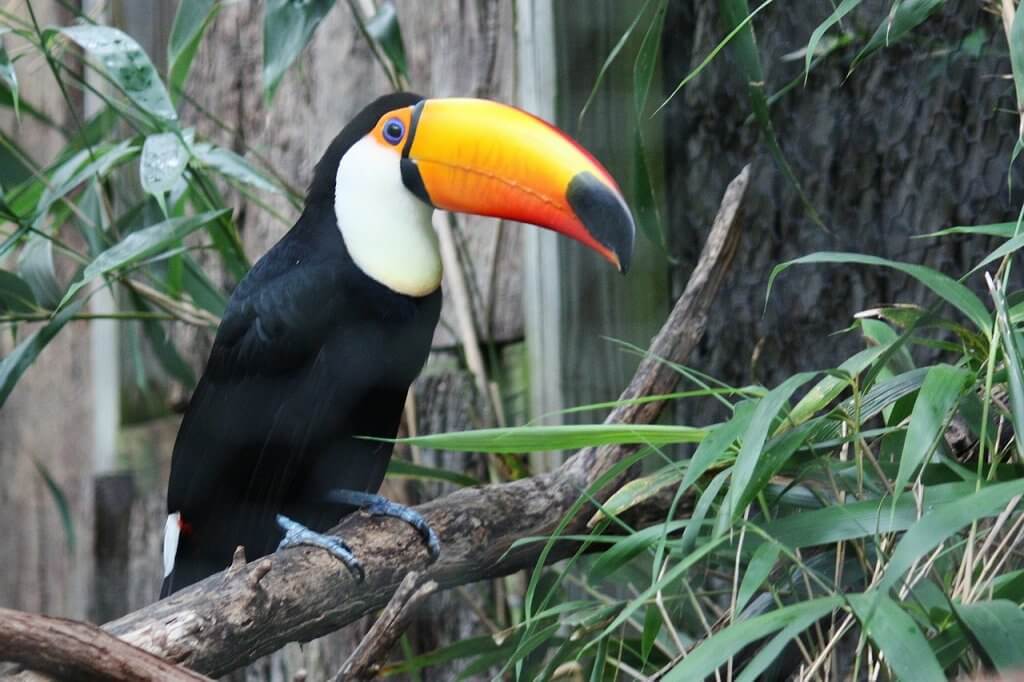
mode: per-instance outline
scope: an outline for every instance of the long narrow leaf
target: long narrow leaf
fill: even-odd
[[[818,252],[777,265],[770,274],[766,299],[770,294],[771,288],[778,274],[795,265],[822,263],[855,264],[881,266],[897,270],[911,276],[958,309],[981,331],[986,333],[992,327],[992,321],[986,308],[979,298],[967,287],[946,275],[925,266],[904,263],[867,255],[839,252]]]

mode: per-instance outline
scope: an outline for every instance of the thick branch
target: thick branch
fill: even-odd
[[[93,625],[81,622],[0,608],[0,660],[14,662],[32,670],[43,672],[59,679],[130,681],[146,679],[174,682],[194,682],[210,679],[188,669],[174,665],[157,656],[133,646]]]
[[[329,633],[386,604],[409,569],[422,567],[423,577],[447,588],[517,571],[535,564],[543,543],[531,543],[510,549],[517,539],[549,535],[585,489],[637,446],[584,449],[553,472],[509,483],[462,489],[416,508],[439,534],[443,548],[439,561],[426,567],[426,550],[417,534],[400,522],[357,514],[346,518],[336,530],[362,560],[367,578],[360,585],[336,560],[317,548],[294,548],[211,577],[166,599],[104,626],[110,632],[143,649],[212,675],[220,675],[274,651],[290,641],[305,641]],[[661,361],[684,362],[702,335],[711,304],[728,268],[738,240],[737,214],[750,175],[747,168],[729,186],[701,257],[684,292],[622,397],[627,399],[672,391],[679,374]],[[608,421],[649,424],[659,416],[664,404],[656,402],[617,408]],[[552,561],[564,556],[573,548],[567,543],[549,556]],[[606,491],[624,483],[630,474],[624,471]],[[593,509],[581,514],[580,527]]]

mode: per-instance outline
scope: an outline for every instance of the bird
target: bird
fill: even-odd
[[[357,509],[404,520],[420,533],[433,562],[441,550],[437,535],[417,512],[379,496],[409,388],[426,362],[441,309],[442,261],[431,215],[437,210],[496,217],[554,230],[591,248],[625,274],[633,253],[636,224],[622,193],[609,172],[586,150],[554,126],[516,107],[485,99],[432,98],[402,92],[385,95],[369,104],[334,138],[315,167],[300,218],[247,272],[230,296],[204,369],[182,418],[172,455],[163,543],[162,598],[227,567],[239,545],[250,560],[296,544],[321,547],[337,557],[359,580],[364,578],[363,565],[341,538],[324,533]]]

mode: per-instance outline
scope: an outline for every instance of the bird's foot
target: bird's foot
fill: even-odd
[[[393,517],[404,521],[413,527],[421,536],[427,547],[431,562],[435,561],[440,553],[440,542],[436,533],[419,513],[408,507],[399,504],[377,494],[339,489],[335,489],[328,493],[329,500],[334,503],[343,504],[362,508],[374,515]]]
[[[315,546],[325,550],[340,560],[360,583],[365,579],[364,569],[347,544],[341,538],[316,532],[282,514],[277,514],[277,523],[285,532],[285,536],[278,545],[278,550],[299,545]]]

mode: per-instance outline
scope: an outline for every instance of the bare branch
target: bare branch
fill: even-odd
[[[32,670],[42,672],[60,679],[88,680],[133,681],[142,679],[163,680],[170,682],[197,682],[208,678],[185,668],[174,665],[148,652],[131,645],[93,625],[81,622],[0,608],[0,660],[14,662]]]
[[[368,633],[346,661],[337,675],[333,678],[333,682],[340,682],[373,679],[380,668],[380,663],[407,627],[412,614],[423,601],[437,590],[438,583],[426,579],[423,573],[413,571],[407,574],[393,596],[388,605],[381,613]]]

